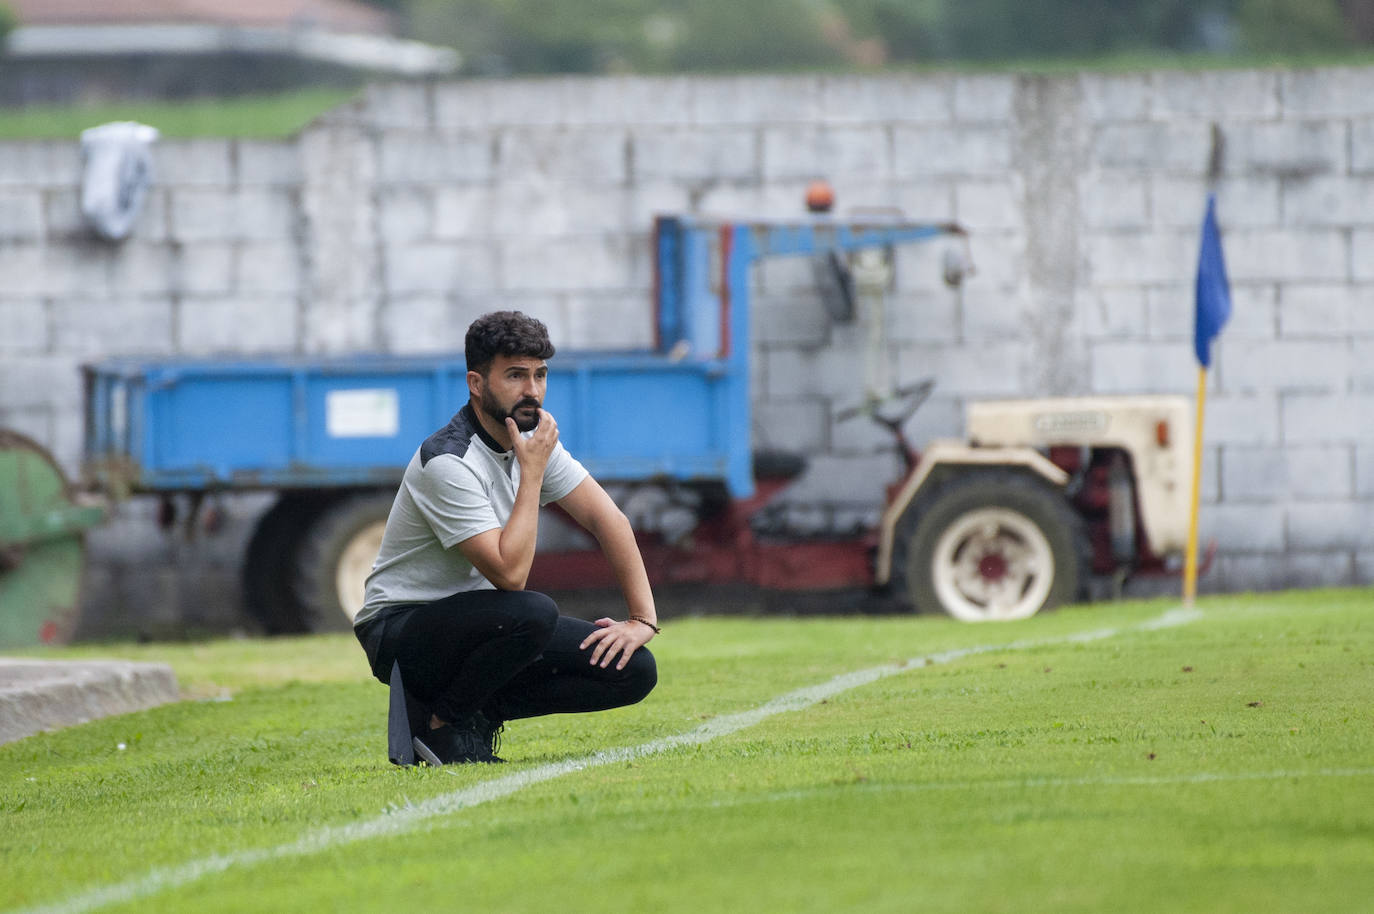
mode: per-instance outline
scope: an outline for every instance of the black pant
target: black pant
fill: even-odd
[[[590,664],[591,649],[581,650],[579,645],[596,627],[590,622],[559,615],[555,602],[544,594],[530,591],[475,590],[461,593],[430,603],[389,609],[357,630],[376,678],[389,683],[393,661],[398,661],[406,689],[427,704],[436,717],[447,722],[478,710],[494,722],[557,713],[597,711],[637,703],[653,689],[657,678],[655,659],[645,647],[637,650],[623,670],[614,669],[618,658],[606,669]]]

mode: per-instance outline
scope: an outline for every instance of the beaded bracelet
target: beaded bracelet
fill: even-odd
[[[650,627],[656,634],[661,633],[661,628],[657,625],[644,618],[639,616],[631,615],[629,617],[629,621],[636,621],[644,624]]]

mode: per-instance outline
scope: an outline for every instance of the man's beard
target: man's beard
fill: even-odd
[[[519,432],[527,432],[533,430],[538,424],[540,414],[541,402],[532,398],[526,398],[519,401],[507,412],[488,390],[484,390],[481,397],[480,405],[484,412],[497,423],[503,427],[507,418],[513,419]],[[521,410],[530,409],[534,411],[522,413]]]

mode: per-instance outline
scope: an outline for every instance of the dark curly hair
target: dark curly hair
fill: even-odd
[[[546,324],[519,311],[498,311],[483,315],[474,321],[468,329],[465,341],[465,356],[467,369],[485,376],[496,356],[523,356],[547,360],[555,354],[555,348],[549,338]]]

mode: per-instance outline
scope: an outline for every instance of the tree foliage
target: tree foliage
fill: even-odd
[[[958,0],[856,0],[856,5],[870,7],[869,18],[880,34],[886,36],[894,58],[907,60],[936,59],[984,60],[1068,55],[1081,56],[1148,47],[1176,50],[1195,44],[1200,19],[1208,10],[1208,3],[1183,0],[1154,0],[1148,3],[1093,0]]]
[[[822,65],[840,61],[840,56],[827,41],[821,17],[806,0],[666,0],[456,0],[410,0],[405,13],[412,35],[459,48],[473,71],[488,73],[522,73],[770,69]]]
[[[1300,3],[1283,0],[1240,0],[1235,11],[1236,23],[1247,50],[1262,52],[1303,53],[1349,47],[1355,43],[1355,33],[1338,0],[1304,0]]]
[[[469,72],[497,74],[751,70],[935,62],[1078,58],[1126,52],[1233,52],[1286,53],[1341,50],[1374,43],[1374,0],[814,0],[382,0],[370,1],[396,11],[410,36],[459,48]]]
[[[1374,0],[1338,0],[1343,19],[1350,30],[1352,40],[1360,45],[1369,45],[1374,44]]]

